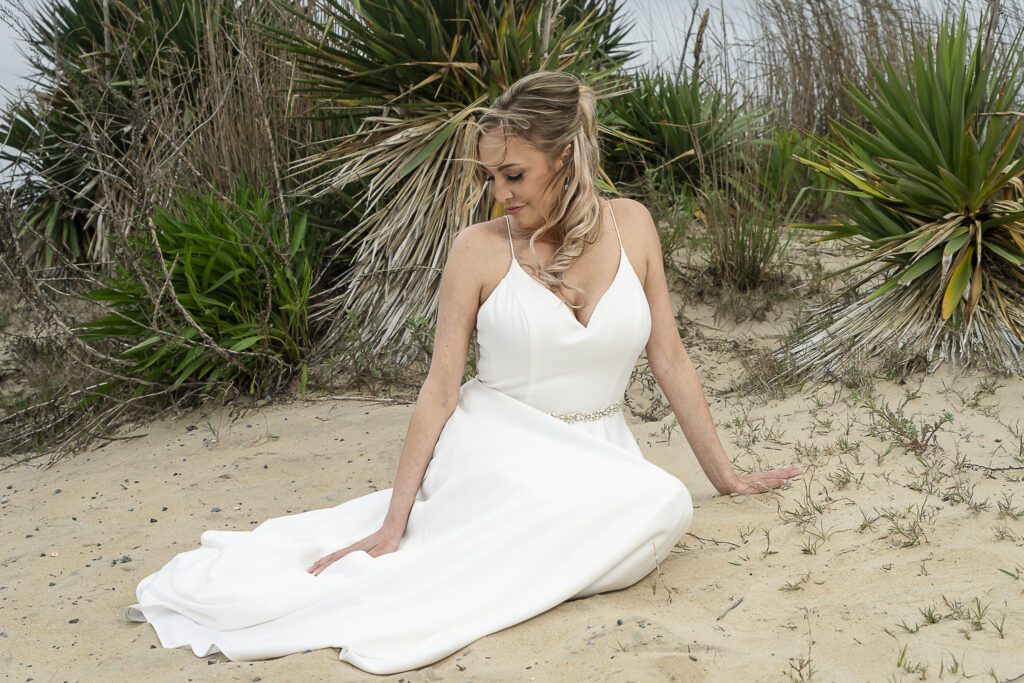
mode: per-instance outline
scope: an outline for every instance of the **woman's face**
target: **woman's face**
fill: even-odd
[[[504,207],[507,214],[514,218],[516,227],[521,230],[528,230],[542,226],[555,204],[561,184],[555,176],[564,165],[560,159],[553,162],[546,155],[518,136],[505,138],[499,129],[482,134],[480,139],[478,153],[492,194]]]

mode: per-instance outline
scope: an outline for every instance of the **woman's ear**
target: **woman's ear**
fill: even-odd
[[[557,169],[560,170],[571,160],[572,144],[567,144],[562,151],[557,160]]]

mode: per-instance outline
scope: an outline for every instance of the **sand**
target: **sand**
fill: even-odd
[[[1024,680],[1024,381],[942,367],[933,374],[873,382],[875,405],[896,409],[910,395],[901,413],[919,426],[952,414],[923,449],[884,432],[858,389],[837,384],[776,399],[720,393],[741,377],[739,358],[783,329],[789,308],[760,323],[716,323],[707,306],[691,305],[685,310],[686,345],[701,374],[724,443],[740,469],[803,462],[809,472],[786,489],[759,496],[721,497],[711,488],[671,416],[656,423],[627,418],[647,457],[687,483],[697,507],[692,527],[658,570],[631,588],[567,603],[524,623],[484,638],[428,668],[389,677],[372,677],[337,659],[337,650],[326,649],[262,662],[242,663],[160,648],[151,627],[123,618],[138,582],[179,552],[194,548],[206,528],[245,530],[268,518],[332,505],[390,485],[412,406],[347,400],[310,400],[175,416],[122,431],[122,440],[107,441],[45,469],[26,463],[0,472],[3,556],[0,584],[0,655],[5,681],[339,681],[384,678],[397,681],[855,681],[914,680]]]

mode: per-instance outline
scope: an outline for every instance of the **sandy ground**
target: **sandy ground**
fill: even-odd
[[[388,678],[397,681],[761,681],[1024,680],[1024,386],[1024,380],[960,373],[950,365],[900,382],[875,380],[872,410],[867,389],[832,385],[775,399],[720,394],[740,376],[739,357],[783,328],[785,314],[762,323],[716,324],[706,306],[686,310],[693,329],[686,344],[701,373],[723,441],[740,469],[803,462],[810,472],[784,490],[753,497],[718,497],[670,416],[657,423],[628,418],[647,457],[687,483],[697,508],[692,527],[659,570],[629,589],[575,601],[480,640],[430,667]],[[230,413],[180,415],[125,431],[126,440],[109,441],[46,469],[24,464],[0,472],[3,553],[0,568],[0,661],[5,681],[338,681],[377,679],[339,660],[331,649],[245,664],[160,647],[151,626],[123,618],[138,582],[177,553],[194,548],[206,528],[245,530],[268,518],[332,505],[390,485],[412,406],[317,399]],[[933,441],[912,434],[942,421]],[[885,405],[895,423],[883,421]]]

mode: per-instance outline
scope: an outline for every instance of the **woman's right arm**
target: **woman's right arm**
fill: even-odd
[[[405,531],[411,509],[442,429],[454,411],[459,399],[469,344],[475,325],[483,283],[494,274],[494,251],[489,246],[482,226],[474,225],[460,232],[454,240],[441,277],[433,352],[427,376],[418,394],[400,457],[388,511],[379,530],[357,542],[319,559],[307,571],[317,575],[335,561],[352,551],[361,550],[375,557],[396,550]]]

